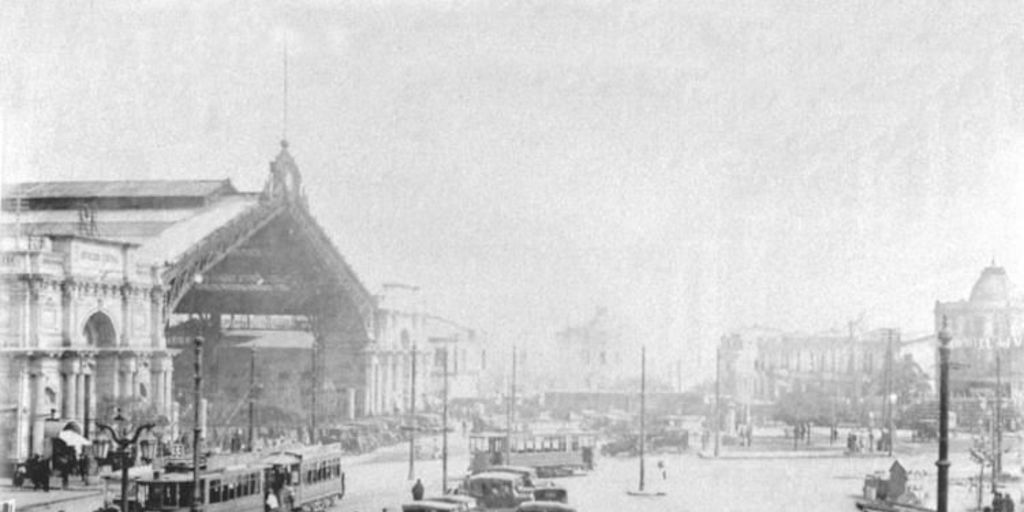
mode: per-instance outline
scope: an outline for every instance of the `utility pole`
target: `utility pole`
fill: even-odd
[[[997,482],[998,478],[1001,473],[1002,451],[1002,428],[1001,405],[1001,360],[999,348],[995,347],[996,359],[996,382],[995,399],[993,449],[992,490],[994,494],[997,490]]]
[[[715,416],[714,455],[716,458],[719,456],[720,448],[721,413],[720,406],[721,396],[720,392],[721,340],[716,349],[716,369],[715,392]]]
[[[255,384],[256,386],[255,375],[256,349],[254,345],[251,348],[250,373],[248,415],[248,452],[254,451],[255,427]]]
[[[646,347],[642,345],[641,360],[641,411],[640,415],[641,433],[639,443],[640,462],[639,475],[639,491],[644,492],[645,460],[645,454],[646,434],[645,425],[646,407],[645,400],[646,392],[645,388],[646,376]]]
[[[893,329],[887,329],[886,371],[885,411],[886,415],[888,434],[887,445],[888,443],[888,456],[892,458],[894,439],[895,438],[894,431],[893,398],[892,394],[893,382]]]
[[[514,414],[514,409],[516,385],[517,359],[517,346],[513,345],[512,363],[511,384],[509,392],[509,398],[507,406],[507,418],[505,455],[504,464],[510,465],[511,448]]]
[[[408,476],[409,480],[413,480],[415,476],[414,467],[415,469],[415,453],[416,449],[415,440],[415,434],[417,427],[415,419],[416,403],[416,385],[417,363],[417,346],[415,341],[412,346],[411,377],[411,395],[409,415],[410,420],[409,439],[409,472]]]
[[[202,507],[202,495],[200,481],[200,459],[202,430],[201,419],[202,397],[202,358],[203,354],[202,347],[204,339],[198,336],[194,338],[194,353],[195,357],[194,368],[194,421],[192,454],[193,476],[193,495],[191,508],[192,512],[198,512]]]
[[[951,463],[948,459],[948,450],[949,438],[948,434],[949,410],[949,378],[950,366],[949,361],[950,351],[949,344],[953,340],[948,328],[948,319],[943,316],[943,325],[937,337],[940,343],[939,350],[940,372],[939,408],[940,406],[938,459],[937,464],[937,512],[948,512],[948,473]]]
[[[442,494],[447,494],[448,490],[447,482],[448,460],[448,360],[449,352],[447,346],[444,351],[443,380],[443,423],[442,446]]]
[[[319,382],[318,381],[318,336],[314,335],[314,339],[311,351],[311,369],[312,379],[311,402],[310,425],[310,444],[316,444],[317,434],[316,436],[317,424],[317,398]]]

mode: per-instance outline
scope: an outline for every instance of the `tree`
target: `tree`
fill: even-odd
[[[833,408],[840,405],[835,403],[835,399],[827,394],[822,386],[811,386],[803,391],[791,391],[783,395],[776,403],[773,418],[778,421],[793,425],[800,423],[812,422],[823,424],[831,423]]]

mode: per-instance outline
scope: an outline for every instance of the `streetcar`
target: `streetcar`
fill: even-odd
[[[470,435],[471,473],[487,470],[492,467],[506,465],[525,466],[534,468],[540,477],[568,476],[579,470],[592,470],[594,466],[594,450],[596,443],[596,434],[581,431],[543,433],[517,432],[510,434],[493,432]],[[510,449],[506,449],[506,443],[511,439]],[[506,450],[510,460],[505,460]]]
[[[345,475],[341,467],[342,447],[340,442],[328,445],[304,446],[275,452],[262,459],[262,463],[270,468],[267,471],[267,484],[277,496],[283,512],[302,508],[321,509],[333,506],[337,501],[342,499],[345,493]]]
[[[264,481],[266,466],[256,464],[221,468],[201,473],[199,482],[200,488],[200,502],[205,512],[236,512],[258,510],[264,506]],[[155,473],[153,477],[137,480],[135,501],[140,505],[142,510],[157,512],[182,512],[190,510],[193,502],[194,484],[192,470],[185,472],[174,472],[163,474]]]
[[[345,490],[344,474],[341,469],[341,447],[337,444],[332,445],[301,447],[279,451],[260,458],[255,455],[245,460],[232,457],[232,465],[214,466],[225,463],[213,456],[200,466],[199,483],[199,502],[205,512],[249,512],[263,509],[269,494],[273,493],[278,503],[280,512],[303,510],[322,510],[332,505],[344,496]],[[184,512],[192,509],[194,489],[192,463],[170,460],[163,473],[155,471],[152,478],[137,479],[132,508],[152,512]]]

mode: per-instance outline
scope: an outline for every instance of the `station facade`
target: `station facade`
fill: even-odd
[[[369,414],[373,384],[367,377],[368,350],[375,332],[375,301],[309,212],[298,168],[283,142],[261,193],[238,192],[228,180],[111,181],[23,183],[4,188],[0,234],[0,433],[0,458],[16,461],[47,450],[46,434],[54,424],[90,436],[97,421],[109,421],[118,407],[131,409],[135,414],[168,416],[175,431],[191,429],[192,338],[202,335],[207,340],[204,358],[209,365],[239,340],[226,335],[225,320],[240,316],[290,319],[291,331],[304,332],[316,356],[309,358],[313,389],[332,391],[318,404],[299,391],[292,394],[292,403],[304,403],[309,426],[316,426],[318,410],[328,410],[343,418]],[[217,370],[212,368],[203,389],[213,411],[248,398],[252,391],[248,385],[233,396],[217,393]]]

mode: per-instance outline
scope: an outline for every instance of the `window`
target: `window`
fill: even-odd
[[[217,503],[221,502],[221,495],[222,493],[221,488],[221,484],[220,480],[212,480],[210,483],[210,503]]]

